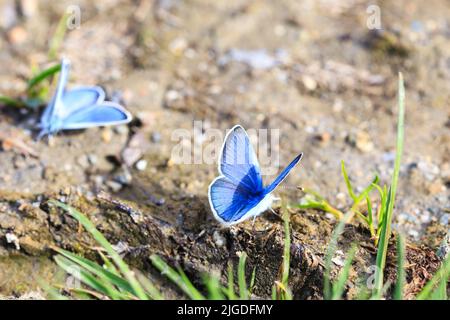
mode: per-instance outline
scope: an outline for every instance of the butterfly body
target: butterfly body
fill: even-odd
[[[239,223],[251,217],[255,217],[269,208],[270,208],[274,198],[271,193],[282,181],[296,164],[300,161],[302,154],[298,155],[282,172],[271,185],[264,186],[260,169],[256,156],[245,131],[241,126],[237,125],[230,130],[225,139],[219,158],[219,169],[220,176],[213,180],[209,187],[208,196],[211,208],[215,218],[220,222],[227,226]]]
[[[46,135],[50,135],[62,130],[72,130],[83,129],[91,127],[124,124],[130,122],[132,118],[129,112],[117,103],[105,101],[105,94],[102,88],[95,86],[82,86],[67,90],[65,87],[68,81],[70,67],[70,63],[67,59],[63,59],[61,63],[61,70],[55,94],[41,116],[40,125],[41,130],[39,137]]]

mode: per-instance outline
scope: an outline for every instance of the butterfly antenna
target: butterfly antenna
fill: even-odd
[[[46,128],[42,128],[42,126],[40,131],[36,137],[36,141],[38,141],[42,140],[43,137],[48,134],[48,130]]]

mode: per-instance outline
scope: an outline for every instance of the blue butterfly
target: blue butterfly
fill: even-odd
[[[274,190],[285,178],[291,170],[302,159],[302,153],[297,156],[280,174],[270,185],[264,187],[258,161],[247,134],[244,128],[236,124],[226,136],[221,151],[218,168],[220,175],[210,184],[208,194],[209,202],[214,216],[218,221],[227,226],[239,223],[251,217],[255,217],[266,210],[271,207],[272,202],[275,198],[271,194]]]
[[[69,60],[63,59],[61,63],[61,69],[56,91],[50,102],[42,114],[39,126],[41,130],[39,138],[45,135],[50,135],[62,130],[72,130],[83,129],[91,127],[124,124],[130,122],[132,118],[131,114],[125,109],[117,103],[105,101],[105,94],[102,88],[95,86],[84,86],[75,88],[67,91],[65,87],[68,81],[70,66]]]

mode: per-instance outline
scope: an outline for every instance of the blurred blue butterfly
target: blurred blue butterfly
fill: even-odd
[[[38,139],[45,135],[50,135],[62,130],[72,130],[83,129],[91,127],[124,124],[130,122],[132,117],[128,111],[118,104],[113,102],[105,101],[105,94],[102,88],[95,86],[84,86],[75,88],[67,91],[65,87],[68,81],[70,66],[69,60],[63,59],[61,63],[61,69],[56,91],[51,100],[42,114],[39,126],[41,129]]]
[[[210,184],[208,194],[209,202],[215,218],[223,224],[229,226],[243,221],[251,217],[255,217],[266,210],[271,207],[272,202],[274,198],[271,193],[285,178],[291,170],[302,159],[302,153],[297,156],[280,174],[270,185],[264,187],[257,157],[244,128],[236,124],[226,136],[219,158],[219,163],[218,168],[220,175]]]

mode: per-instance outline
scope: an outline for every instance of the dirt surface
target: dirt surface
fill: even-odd
[[[380,4],[382,30],[369,30],[366,25],[368,2],[355,0],[327,1],[134,1],[109,0],[94,4],[88,1],[38,1],[16,1],[0,0],[0,13],[7,18],[0,20],[0,95],[17,98],[22,96],[34,65],[41,68],[51,65],[47,54],[50,40],[59,20],[69,5],[78,4],[81,9],[81,28],[67,31],[57,56],[72,60],[71,84],[98,84],[104,87],[110,99],[122,102],[136,118],[129,126],[97,128],[71,133],[60,133],[50,141],[35,139],[40,110],[20,110],[1,105],[0,131],[3,149],[0,153],[0,295],[20,295],[37,289],[37,278],[51,279],[55,271],[50,246],[55,245],[93,256],[94,242],[84,233],[79,233],[77,224],[61,212],[48,208],[45,201],[54,198],[70,203],[90,216],[113,244],[121,242],[132,248],[128,256],[135,265],[158,279],[147,258],[149,253],[159,253],[173,264],[180,263],[193,278],[200,271],[223,270],[228,259],[237,259],[237,252],[246,251],[249,256],[249,273],[254,265],[258,268],[255,294],[266,298],[280,267],[282,248],[282,224],[269,212],[257,219],[229,229],[221,229],[210,211],[207,196],[208,185],[217,174],[216,163],[179,164],[173,158],[172,151],[179,142],[173,136],[174,130],[187,129],[194,145],[204,142],[203,131],[211,127],[226,131],[238,122],[247,129],[280,129],[280,167],[302,151],[305,157],[276,193],[291,204],[299,203],[302,194],[295,186],[314,189],[344,211],[350,204],[340,172],[340,161],[344,160],[354,185],[365,187],[377,172],[383,183],[388,183],[392,172],[395,148],[397,72],[402,70],[406,84],[406,136],[395,215],[395,229],[406,234],[416,250],[408,255],[423,272],[420,277],[426,280],[436,267],[434,251],[449,229],[450,171],[450,7],[448,1],[385,1]],[[321,212],[293,210],[292,215],[293,243],[292,284],[296,298],[310,299],[321,298],[322,259],[335,221]],[[364,228],[355,224],[344,236],[341,249],[346,252],[353,241],[365,244],[358,252],[353,280],[365,275],[374,258],[374,249]],[[102,190],[140,211],[142,217],[131,217],[96,196]],[[194,121],[202,121],[203,128],[195,130]],[[414,292],[422,284],[418,283],[407,290]],[[275,176],[265,176],[266,184]]]

